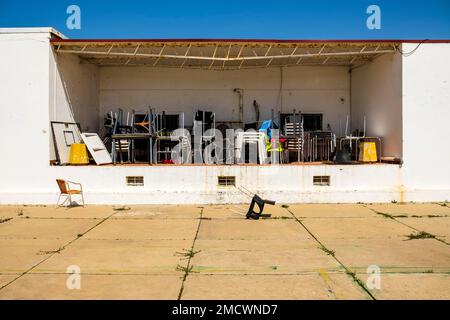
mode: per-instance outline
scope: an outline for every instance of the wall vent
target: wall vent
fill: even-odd
[[[330,176],[313,176],[313,185],[318,186],[330,186]]]
[[[218,185],[221,186],[235,186],[235,176],[218,176]]]
[[[142,176],[126,176],[126,185],[129,186],[144,186],[144,177]]]

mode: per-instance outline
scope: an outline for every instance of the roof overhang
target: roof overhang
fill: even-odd
[[[29,28],[0,28],[0,34],[41,34],[46,33],[44,34],[49,34],[51,38],[59,40],[64,39],[62,40],[67,40],[66,36],[64,35],[60,32],[53,28],[49,27],[31,27]]]
[[[227,40],[201,39],[157,39],[135,40],[92,40],[70,39],[52,39],[51,42],[58,54],[74,54],[79,56],[82,62],[102,66],[142,66],[223,70],[227,70],[289,66],[321,65],[326,66],[344,66],[353,67],[364,64],[383,54],[395,53],[401,42],[397,41],[368,40],[253,40],[231,39]]]

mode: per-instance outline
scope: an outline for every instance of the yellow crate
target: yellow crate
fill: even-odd
[[[359,147],[359,161],[364,162],[377,162],[378,160],[376,147],[376,143],[374,142],[360,142]]]
[[[69,163],[72,165],[82,165],[89,164],[89,159],[87,149],[85,144],[81,143],[73,143],[70,148],[70,152]]]

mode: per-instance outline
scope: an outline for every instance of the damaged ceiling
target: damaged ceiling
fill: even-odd
[[[258,40],[88,40],[52,39],[52,44],[58,54],[74,54],[79,56],[83,62],[100,66],[140,66],[186,68],[217,70],[228,70],[290,66],[309,66],[314,65],[355,67],[366,63],[383,54],[396,52],[399,44],[395,42],[385,41],[298,41],[286,40],[282,41]]]

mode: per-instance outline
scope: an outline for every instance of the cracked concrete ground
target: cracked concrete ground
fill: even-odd
[[[264,213],[272,214],[270,218],[255,221],[245,220],[246,205],[182,205],[91,206],[66,209],[49,206],[0,206],[0,299],[450,299],[450,207],[446,204],[338,204],[267,206]],[[68,273],[73,266],[78,266],[80,271],[80,289],[68,289],[78,277]],[[367,269],[374,265],[380,269],[379,287],[372,287],[377,283]]]

